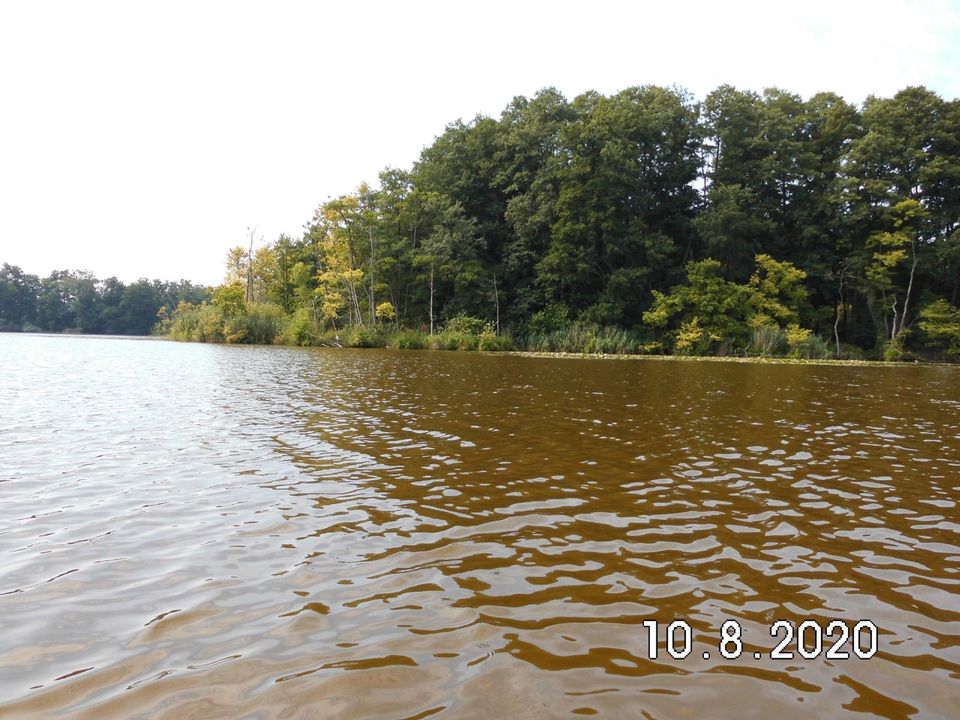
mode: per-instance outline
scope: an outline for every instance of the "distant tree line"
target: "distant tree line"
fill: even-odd
[[[142,280],[126,285],[115,278],[100,280],[85,272],[56,271],[44,278],[25,273],[18,267],[3,263],[0,273],[0,331],[18,331],[73,332],[99,334],[147,335],[172,311],[181,303],[202,303],[210,299],[210,289],[194,285],[187,281],[173,282]]]

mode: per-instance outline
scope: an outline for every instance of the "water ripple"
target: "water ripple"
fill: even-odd
[[[545,717],[598,714],[607,717],[814,717],[960,717],[960,419],[960,372],[955,368],[829,367],[706,363],[571,361],[467,354],[212,347],[141,341],[0,335],[0,493],[0,717]],[[772,659],[774,621],[873,621],[879,628],[879,651],[871,660]],[[665,627],[678,618],[690,624],[693,650],[682,660],[669,656]],[[719,657],[721,625],[730,618],[741,624],[744,654],[736,660]],[[650,657],[645,619],[660,621],[656,660]]]

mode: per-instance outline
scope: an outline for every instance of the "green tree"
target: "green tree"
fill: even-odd
[[[751,191],[738,184],[713,185],[708,192],[706,206],[693,222],[702,239],[706,254],[721,261],[728,276],[733,279],[743,281],[749,276],[754,258],[767,243],[767,238],[774,232],[774,225],[757,207],[758,202]]]
[[[465,306],[469,306],[465,296],[470,295],[477,281],[478,269],[477,249],[481,243],[475,219],[465,216],[463,207],[457,202],[441,202],[431,231],[425,238],[416,254],[415,262],[423,270],[429,294],[428,307],[429,333],[434,334],[436,327],[436,299],[439,284],[451,283],[455,292],[461,295],[460,302],[453,304],[452,313],[462,312]]]
[[[235,317],[243,314],[246,308],[246,288],[240,281],[235,281],[229,284],[224,284],[217,287],[213,292],[212,304],[220,311],[225,318]]]
[[[38,324],[44,330],[51,332],[62,332],[66,330],[75,328],[76,318],[72,302],[74,301],[72,277],[68,270],[52,272],[47,278],[42,279],[38,301],[37,312]]]
[[[571,156],[561,175],[555,221],[551,229],[550,246],[536,270],[547,301],[560,303],[608,323],[637,324],[653,288],[665,287],[672,280],[680,249],[689,246],[696,195],[691,185],[696,176],[698,164],[699,130],[696,107],[691,98],[682,92],[649,86],[628,89],[609,98],[588,95],[573,102],[580,120],[565,127],[564,140]]]
[[[654,303],[644,314],[644,321],[653,328],[673,329],[674,347],[681,354],[689,354],[695,346],[704,351],[724,341],[734,346],[746,345],[750,293],[746,287],[725,280],[720,261],[708,259],[689,263],[686,269],[687,283],[673,287],[668,294],[653,290]]]
[[[948,359],[960,359],[960,310],[943,299],[939,299],[925,306],[919,316],[919,326],[927,346]]]
[[[749,323],[753,326],[766,325],[775,325],[782,328],[791,325],[799,325],[802,321],[802,315],[809,312],[808,294],[804,284],[807,274],[786,261],[778,261],[765,254],[760,254],[755,257],[756,268],[749,281],[750,299]]]
[[[125,287],[119,306],[119,311],[124,334],[149,335],[158,319],[157,314],[162,303],[158,295],[156,284],[146,279],[142,279]]]
[[[24,273],[21,268],[3,263],[0,273],[0,331],[17,331],[28,328],[37,321],[37,309],[38,299],[41,289],[41,284],[38,277]]]
[[[893,210],[892,230],[871,234],[867,244],[873,253],[865,269],[865,276],[871,288],[880,294],[882,300],[881,307],[889,339],[895,342],[903,331],[909,318],[910,305],[919,257],[922,227],[929,215],[920,203],[912,199],[906,199],[896,204]],[[897,304],[902,299],[902,305]]]

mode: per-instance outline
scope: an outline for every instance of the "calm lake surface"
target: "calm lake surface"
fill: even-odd
[[[220,347],[146,340],[0,335],[0,718],[554,718],[596,714],[605,718],[958,718],[960,711],[960,368],[812,366],[707,362],[578,360],[447,353]],[[812,652],[814,631],[803,646],[814,658],[774,659],[773,622],[873,622],[878,628],[876,655],[834,660]],[[726,620],[741,627],[742,655],[728,660],[719,653]],[[687,649],[681,627],[671,635],[680,660],[667,653],[666,626],[676,619],[692,628]],[[651,660],[646,619],[659,621],[657,657]]]

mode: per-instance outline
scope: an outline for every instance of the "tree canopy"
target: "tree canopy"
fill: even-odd
[[[552,87],[511,101],[498,118],[480,116],[451,123],[408,169],[386,168],[376,181],[320,204],[300,237],[283,236],[258,248],[245,244],[228,251],[225,284],[243,291],[214,295],[221,322],[269,307],[301,342],[347,328],[404,327],[433,334],[454,318],[473,317],[524,344],[532,337],[577,328],[609,329],[628,334],[645,351],[748,352],[766,337],[832,345],[831,355],[951,357],[956,345],[949,335],[960,292],[960,100],[945,100],[924,87],[908,87],[890,98],[871,97],[858,107],[829,92],[805,98],[775,87],[759,93],[724,85],[699,102],[683,89],[642,85],[607,96],[591,91],[569,100]],[[145,281],[121,288],[80,274],[56,273],[41,281],[6,265],[0,277],[0,321],[4,327],[103,332],[145,327],[151,296],[172,315],[201,307],[207,297]]]

